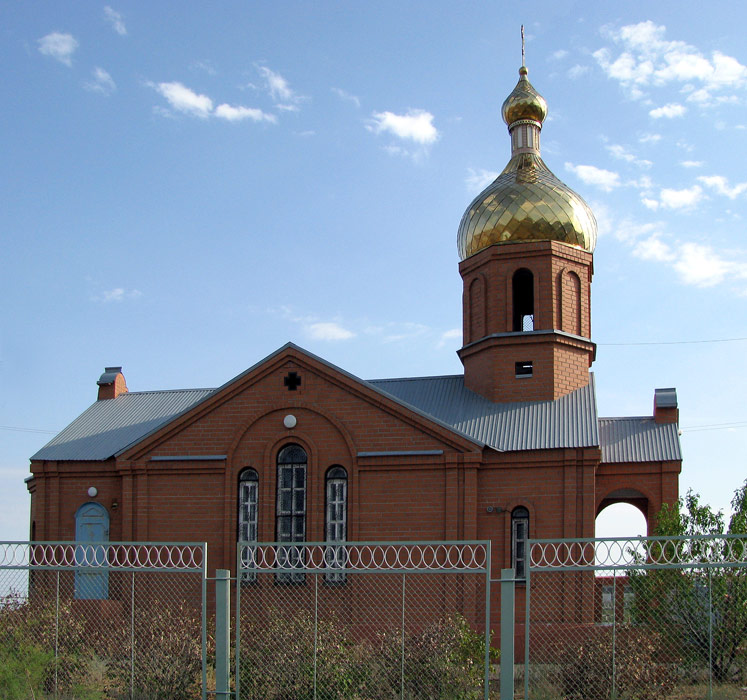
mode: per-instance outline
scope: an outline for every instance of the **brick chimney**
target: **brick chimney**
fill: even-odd
[[[97,382],[98,388],[98,400],[111,399],[115,398],[124,393],[128,392],[125,379],[122,373],[122,367],[106,367],[104,372]]]
[[[654,418],[656,423],[678,423],[679,415],[676,388],[660,388],[655,390],[654,403]]]

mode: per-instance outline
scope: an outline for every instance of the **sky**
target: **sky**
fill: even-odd
[[[723,510],[747,475],[746,351],[747,347],[747,112],[747,5],[741,2],[624,2],[292,2],[56,2],[0,3],[0,100],[0,299],[0,540],[27,540],[29,457],[96,400],[96,382],[106,366],[121,365],[130,391],[220,386],[290,340],[363,379],[460,373],[461,295],[455,234],[466,205],[505,167],[511,149],[499,108],[516,83],[521,59],[520,25],[525,24],[528,77],[550,105],[542,134],[542,156],[553,172],[589,202],[599,223],[592,289],[592,338],[598,345],[595,373],[600,416],[651,415],[655,387],[677,387],[684,459],[680,488]],[[605,535],[640,525],[608,513]]]

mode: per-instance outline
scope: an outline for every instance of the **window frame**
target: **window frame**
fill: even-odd
[[[343,543],[347,541],[348,514],[348,477],[347,470],[339,465],[334,465],[327,470],[325,477],[325,542],[332,543]],[[331,567],[345,569],[347,551],[345,546],[325,546],[325,563],[327,567]],[[346,573],[342,571],[326,571],[325,576],[325,582],[335,584],[341,584],[346,582]],[[339,490],[335,495],[334,490]]]
[[[526,581],[526,571],[528,555],[527,543],[529,539],[530,515],[529,510],[524,506],[517,506],[511,512],[511,564],[514,570],[516,581]]]
[[[238,517],[237,522],[238,533],[237,541],[249,543],[258,541],[259,509],[259,476],[257,470],[251,467],[246,467],[239,473],[238,498]],[[254,563],[254,549],[250,547],[244,547],[241,554],[242,562],[242,569]],[[256,571],[241,571],[241,582],[255,582],[257,578]]]
[[[302,543],[306,541],[306,528],[308,484],[308,454],[302,446],[296,443],[287,443],[279,449],[276,459],[276,506],[275,529],[277,543]],[[293,548],[286,549],[278,545],[277,562],[285,564],[290,560],[289,568],[304,568],[303,553]],[[276,582],[304,583],[305,573],[276,573]],[[297,483],[301,476],[301,485]],[[287,517],[288,523],[283,522]],[[303,454],[303,461],[299,458]]]

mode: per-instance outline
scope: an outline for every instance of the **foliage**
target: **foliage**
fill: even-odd
[[[73,612],[71,601],[60,601],[58,605],[55,601],[37,597],[28,600],[14,594],[3,598],[0,606],[0,685],[6,698],[40,698],[53,693],[56,686],[59,693],[70,695],[80,700],[97,700],[101,695],[94,684],[89,682],[89,665],[92,653],[86,646],[84,624]],[[58,655],[55,660],[55,647]]]
[[[182,601],[165,602],[156,598],[149,598],[146,605],[136,607],[134,618],[134,655],[135,659],[134,694],[137,699],[154,700],[167,697],[171,700],[189,700],[200,695],[202,663],[201,615],[194,607]],[[108,650],[110,676],[115,679],[114,687],[119,689],[119,696],[129,697],[131,673],[131,658],[133,650],[129,624],[111,632],[99,632],[99,644]]]
[[[325,698],[353,698],[355,689],[365,686],[367,677],[362,651],[348,641],[345,627],[334,617],[317,622],[315,639],[314,617],[309,611],[301,610],[288,617],[276,608],[270,608],[265,619],[251,621],[246,618],[242,619],[240,684],[242,697],[272,700],[296,700],[313,697],[314,681],[314,660],[316,648],[316,683]]]
[[[732,502],[733,513],[727,527],[722,511],[715,512],[691,491],[674,506],[665,505],[659,514],[655,531],[655,536],[679,536],[692,538],[685,553],[674,543],[659,544],[653,555],[668,562],[692,561],[692,566],[685,568],[672,568],[632,572],[631,583],[635,595],[633,612],[636,623],[649,625],[665,637],[670,654],[678,654],[689,668],[707,667],[716,682],[726,682],[739,673],[747,652],[747,567],[703,566],[706,561],[717,562],[728,549],[722,540],[696,539],[701,536],[742,535],[747,533],[747,482],[736,492]],[[732,554],[744,559],[745,541],[738,540],[730,543]]]
[[[261,620],[242,619],[241,654],[241,695],[245,698],[275,700],[301,700],[313,697],[315,669],[318,697],[327,699],[376,700],[394,697],[447,698],[451,700],[466,700],[483,696],[484,636],[474,632],[461,616],[446,617],[418,632],[406,633],[404,641],[404,695],[401,694],[402,676],[402,631],[398,630],[365,639],[366,635],[345,625],[334,615],[317,621],[315,628],[311,612],[301,611],[287,617],[275,608],[271,608]]]
[[[638,700],[654,700],[667,697],[673,689],[676,681],[676,672],[672,664],[666,662],[661,635],[655,632],[619,624],[615,630],[615,637],[611,627],[593,627],[585,641],[567,643],[561,651],[561,666],[559,672],[559,684],[566,700],[597,700],[610,697],[627,698]]]
[[[463,616],[456,615],[441,619],[418,633],[406,633],[404,640],[404,669],[401,663],[403,642],[401,630],[380,636],[378,647],[379,660],[375,682],[380,694],[374,697],[399,697],[404,680],[404,697],[444,698],[464,700],[483,697],[485,637],[473,631]],[[496,650],[491,650],[494,660],[497,655]]]

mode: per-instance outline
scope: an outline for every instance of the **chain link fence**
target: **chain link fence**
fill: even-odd
[[[524,676],[517,685],[517,696],[539,700],[601,700],[605,698],[652,700],[670,698],[680,700],[745,698],[747,682],[747,538],[743,536],[717,536],[581,540],[531,541],[526,591]]]
[[[490,546],[488,542],[454,543],[371,543],[337,544],[239,543],[237,562],[238,582],[235,629],[236,697],[245,700],[291,700],[303,698],[375,700],[397,698],[488,698],[490,652],[489,615]]]
[[[189,700],[206,697],[205,544],[164,543],[0,542],[0,685],[3,700],[123,698]]]

